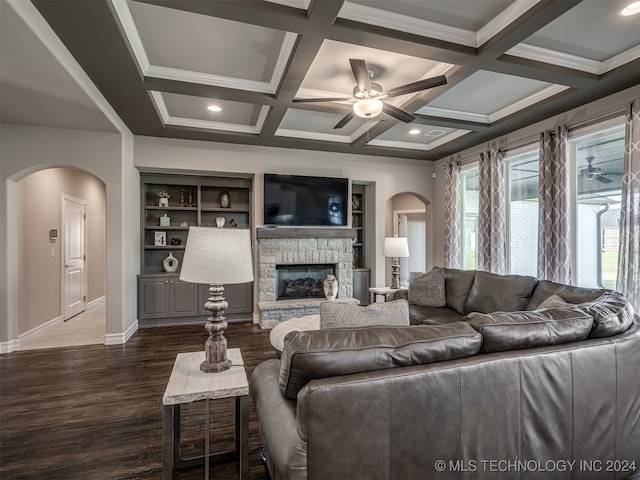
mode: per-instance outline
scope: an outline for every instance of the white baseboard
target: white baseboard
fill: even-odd
[[[22,334],[18,335],[17,339],[13,339],[5,342],[0,342],[0,354],[9,353],[19,350],[21,343],[27,340],[33,336],[51,328],[59,325],[63,323],[62,316],[58,316],[42,324],[37,326]]]
[[[106,300],[106,295],[104,295],[91,301],[86,304],[86,308],[90,308],[96,305],[97,303],[102,302]]]
[[[11,353],[15,351],[19,350],[19,342],[16,340],[8,340],[10,341],[0,342],[0,354],[4,354]]]
[[[17,341],[18,345],[22,342],[27,340],[33,336],[51,328],[61,325],[63,322],[62,316],[58,316],[26,332],[22,334],[18,335]]]
[[[125,344],[135,333],[138,329],[138,319],[123,333],[113,334],[106,334],[104,342],[105,345],[112,345]]]

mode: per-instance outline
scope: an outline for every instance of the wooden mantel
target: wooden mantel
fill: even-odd
[[[276,227],[257,227],[257,239],[264,239],[291,238],[356,238],[357,234],[355,228],[298,228]]]

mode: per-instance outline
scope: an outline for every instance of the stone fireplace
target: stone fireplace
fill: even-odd
[[[354,229],[324,228],[274,228],[264,227],[257,230],[259,275],[257,284],[258,296],[259,324],[263,328],[271,328],[281,322],[291,318],[318,313],[320,303],[326,300],[322,286],[322,282],[328,273],[335,274],[339,284],[337,300],[358,302],[352,298],[353,288],[353,263],[352,240],[356,235]],[[288,289],[289,297],[285,294]]]

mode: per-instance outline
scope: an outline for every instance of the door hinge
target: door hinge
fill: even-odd
[[[86,214],[87,213],[83,214],[83,219],[86,220],[87,216],[86,218]]]
[[[85,294],[83,297],[83,301],[86,302],[87,298]]]
[[[83,261],[86,261],[86,254],[83,254]]]

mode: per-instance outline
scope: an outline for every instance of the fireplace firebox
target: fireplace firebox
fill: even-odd
[[[326,276],[330,274],[335,275],[336,266],[332,264],[304,264],[300,265],[276,265],[277,293],[277,300],[285,300],[311,298],[325,298],[323,282]]]

